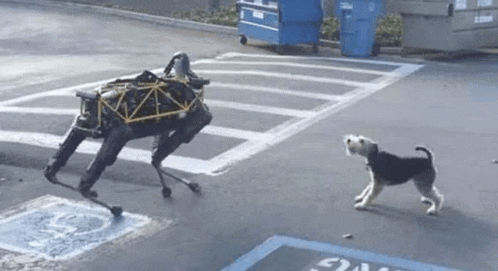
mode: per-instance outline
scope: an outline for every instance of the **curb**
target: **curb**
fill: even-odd
[[[381,47],[380,53],[384,54],[395,55],[400,55],[401,53],[402,48],[400,47]],[[320,40],[320,46],[338,49],[340,49],[340,42],[321,39]]]
[[[62,1],[40,0],[0,0],[0,2],[13,3],[20,3],[32,5],[57,7],[66,6],[77,7],[83,10],[89,10],[98,12],[102,14],[120,17],[165,25],[173,27],[182,28],[193,30],[224,34],[238,36],[237,29],[236,27],[223,26],[203,23],[185,20],[176,19],[168,17],[149,14],[125,10],[94,5]],[[400,55],[402,47],[381,47],[381,53],[384,54]],[[340,42],[321,39],[320,40],[319,46],[340,49]]]

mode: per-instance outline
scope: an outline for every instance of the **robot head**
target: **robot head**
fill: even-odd
[[[164,71],[164,72],[167,77],[171,71],[174,67],[176,75],[180,77],[184,77],[189,74],[190,68],[190,62],[188,57],[186,53],[182,52],[179,52],[175,53],[167,66]]]

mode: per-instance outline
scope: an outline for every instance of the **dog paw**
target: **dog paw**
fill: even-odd
[[[427,204],[431,204],[433,203],[432,200],[429,199],[429,198],[422,196],[420,200],[421,202]]]
[[[436,206],[434,206],[430,207],[427,211],[427,213],[428,215],[437,216],[438,212],[435,207]]]
[[[354,207],[355,209],[360,210],[365,210],[366,208],[366,204],[365,204],[361,202],[360,202],[354,205]]]

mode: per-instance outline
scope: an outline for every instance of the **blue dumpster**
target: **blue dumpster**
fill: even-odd
[[[335,11],[335,15],[338,17],[340,25],[340,35],[341,53],[346,56],[365,57],[378,54],[380,50],[380,46],[375,41],[376,24],[377,18],[385,14],[385,4],[384,0],[336,0]]]
[[[320,28],[323,18],[323,12],[321,8],[321,0],[237,0],[237,8],[239,13],[238,32],[242,44],[246,43],[248,38],[261,40],[277,46],[279,53],[282,45],[312,44],[315,53],[318,49],[320,34]]]

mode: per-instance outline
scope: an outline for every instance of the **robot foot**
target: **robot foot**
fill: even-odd
[[[97,198],[92,195],[97,193],[94,191],[90,191],[83,193],[84,192],[81,193],[83,197],[107,209],[116,217],[122,216],[121,215],[123,211],[122,207],[118,206],[111,206],[104,202],[96,199]]]
[[[163,187],[162,192],[163,197],[166,198],[170,197],[171,196],[171,192],[172,192],[170,188],[166,187]]]
[[[43,171],[45,178],[50,182],[54,184],[58,184],[57,178],[56,178],[55,174],[50,166],[46,166]]]
[[[182,183],[187,186],[190,190],[196,193],[200,193],[201,191],[201,187],[198,183],[189,181],[178,177],[172,174],[167,172],[160,168],[157,168],[158,172],[161,174],[163,174],[177,181]],[[163,192],[163,196],[164,194],[164,189],[168,187],[166,187],[164,185]]]
[[[52,183],[69,189],[78,192],[80,192],[81,191],[77,188],[71,185],[60,182],[55,175],[50,172],[50,170],[45,169],[44,172],[44,176]],[[91,197],[96,198],[98,197],[98,193],[97,192],[93,190],[89,190],[89,191],[85,193],[87,195]]]

